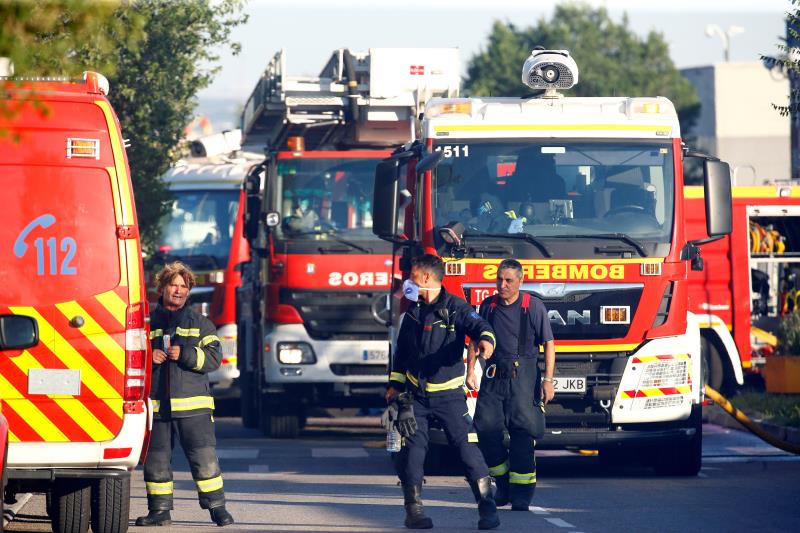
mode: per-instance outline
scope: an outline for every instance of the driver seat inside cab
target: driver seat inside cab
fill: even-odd
[[[142,455],[148,430],[147,390],[150,370],[145,319],[147,315],[139,235],[129,170],[119,123],[106,95],[109,91],[107,79],[96,73],[86,73],[83,79],[38,81],[0,79],[0,186],[5,201],[0,216],[0,396],[9,427],[7,496],[23,492],[45,492],[50,498],[53,530],[86,531],[90,514],[94,531],[103,531],[108,524],[128,522],[130,474]],[[80,509],[81,502],[92,502],[91,514]]]

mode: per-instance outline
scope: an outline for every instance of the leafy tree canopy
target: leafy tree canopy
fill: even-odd
[[[768,68],[779,70],[786,74],[792,82],[787,105],[773,104],[774,108],[783,116],[795,116],[800,110],[800,83],[796,83],[800,76],[800,0],[789,0],[793,7],[786,15],[787,37],[782,44],[776,46],[778,53],[773,56],[761,55],[761,59]]]
[[[107,76],[111,87],[109,98],[119,118],[123,134],[130,143],[127,149],[144,247],[152,251],[158,239],[157,228],[159,218],[166,212],[170,197],[160,177],[177,158],[184,127],[190,122],[197,103],[196,93],[209,85],[221,67],[215,66],[219,59],[218,50],[228,44],[235,55],[241,46],[230,42],[231,30],[248,19],[242,14],[243,0],[132,0],[120,2],[100,2],[89,0],[52,1],[0,3],[0,54],[13,58],[17,75],[76,75],[85,70],[96,70]],[[4,44],[15,40],[14,34],[21,41],[12,45]],[[6,36],[7,28],[15,32]]]
[[[522,28],[512,23],[495,22],[485,49],[472,58],[468,65],[468,75],[465,85],[467,92],[474,95],[507,96],[518,96],[530,91],[520,81],[522,64],[535,46],[542,46],[546,49],[568,49],[580,68],[580,82],[568,92],[574,96],[666,96],[675,104],[685,134],[695,122],[699,111],[699,100],[694,88],[677,70],[669,55],[668,45],[660,32],[651,31],[644,40],[631,30],[626,16],[618,23],[611,19],[605,8],[596,8],[580,3],[569,3],[557,5],[551,20],[541,18],[536,25]]]

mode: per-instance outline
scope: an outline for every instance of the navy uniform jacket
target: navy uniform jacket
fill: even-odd
[[[486,340],[495,345],[495,337],[491,326],[464,300],[448,293],[443,287],[437,300],[430,305],[419,302],[411,306],[405,315],[399,333],[390,371],[390,385],[400,391],[408,384],[411,391],[420,395],[463,394],[465,369],[464,360],[465,336],[469,335],[471,339]]]
[[[211,393],[207,374],[219,368],[222,357],[220,341],[216,334],[216,329],[209,319],[185,306],[174,312],[166,309],[159,303],[150,312],[150,338],[152,348],[165,350],[163,334],[171,335],[171,345],[177,345],[181,347],[179,359],[175,361],[167,360],[160,364],[152,364],[152,384],[150,397],[153,402],[154,418],[177,418],[209,413],[214,411],[214,402]]]

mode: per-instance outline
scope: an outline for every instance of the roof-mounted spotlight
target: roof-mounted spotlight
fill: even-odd
[[[557,90],[569,89],[578,83],[579,73],[578,67],[567,50],[546,50],[536,47],[525,61],[522,71],[522,82],[531,89],[545,90],[545,97],[559,97]]]

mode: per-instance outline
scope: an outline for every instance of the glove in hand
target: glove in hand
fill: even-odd
[[[413,401],[410,395],[406,394],[402,394],[398,396],[398,411],[397,420],[395,423],[397,429],[403,437],[409,437],[415,434],[417,427],[413,407]]]
[[[398,417],[398,413],[399,407],[396,399],[389,403],[387,407],[384,411],[381,417],[381,424],[384,429],[388,429],[393,428]]]

